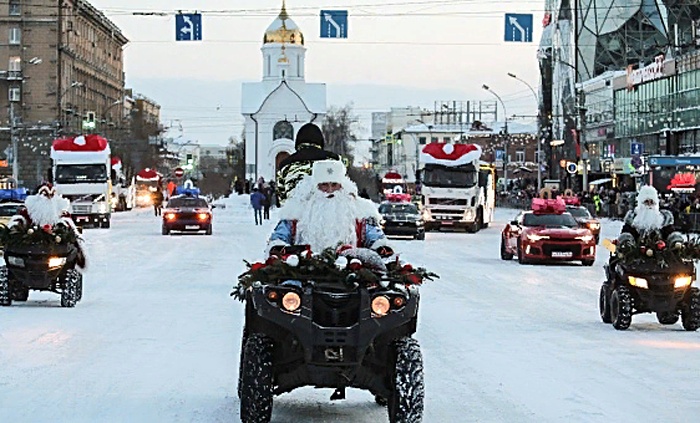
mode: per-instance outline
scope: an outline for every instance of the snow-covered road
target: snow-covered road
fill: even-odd
[[[0,309],[0,422],[238,422],[237,375],[243,306],[228,295],[244,265],[242,260],[259,258],[274,223],[256,227],[243,198],[234,198],[227,209],[215,209],[214,236],[161,236],[159,220],[146,210],[115,215],[111,230],[85,230],[91,260],[83,300],[75,309],[62,309],[54,294],[32,293],[28,302]],[[700,333],[685,333],[679,324],[662,328],[651,315],[635,316],[631,330],[622,333],[600,322],[596,305],[607,251],[599,251],[595,266],[525,266],[500,260],[498,252],[501,228],[516,212],[499,209],[495,225],[479,234],[429,233],[425,241],[395,241],[404,258],[441,274],[441,279],[423,286],[420,322],[417,336],[423,347],[426,376],[426,423],[495,422],[690,422],[700,417]],[[351,390],[347,401],[330,403],[330,390],[302,389],[277,398],[272,422],[388,422],[385,409],[375,405],[370,394]],[[616,234],[620,223],[604,222],[604,237]]]

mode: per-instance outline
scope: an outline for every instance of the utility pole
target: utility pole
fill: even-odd
[[[541,158],[542,154],[541,149],[542,140],[537,136],[537,166],[538,176],[537,191],[539,192],[542,187],[542,162]],[[524,80],[520,79],[516,75],[512,73],[508,73],[508,77],[509,76],[525,84],[529,88],[533,95],[535,99],[538,110],[538,124],[541,124],[539,102],[539,97],[531,85]],[[506,118],[506,132],[507,130],[507,116]]]
[[[586,100],[585,96],[585,92],[583,88],[580,89],[578,97],[578,106],[580,125],[579,139],[581,146],[581,157],[583,165],[583,190],[584,192],[588,191],[588,150],[586,142],[586,117],[587,109],[585,105]]]
[[[504,179],[504,190],[507,190],[508,184],[507,186],[508,179],[507,175],[508,155],[509,140],[508,131],[508,121],[506,108],[504,103],[498,94],[491,90],[489,86],[484,84],[482,88],[487,91],[493,95],[498,99],[502,106],[504,111],[505,126],[504,137]]]
[[[12,174],[16,184],[19,186],[19,182],[18,175],[19,171],[18,166],[18,141],[15,134],[15,103],[11,98],[10,105],[10,132],[12,147],[13,156],[12,169]]]

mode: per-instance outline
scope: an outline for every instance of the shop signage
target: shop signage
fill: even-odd
[[[633,69],[633,65],[628,66],[627,71],[627,88],[631,89],[637,85],[646,82],[655,80],[664,77],[665,63],[665,55],[660,55],[655,58],[654,63],[639,69]]]

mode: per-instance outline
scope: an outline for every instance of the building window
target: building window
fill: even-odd
[[[19,28],[10,28],[9,31],[9,44],[14,45],[19,45],[21,42],[21,29]]]
[[[266,76],[271,76],[271,58],[268,54],[267,59],[267,69]]]
[[[291,123],[285,120],[286,121],[281,121],[276,123],[273,129],[273,140],[283,139],[287,139],[294,140],[294,129]]]
[[[298,56],[296,61],[297,67],[297,76],[300,77],[301,77],[301,58],[299,57]]]
[[[443,137],[443,142],[446,143],[451,143],[451,139],[447,137],[445,137],[444,139]]]
[[[21,71],[21,58],[17,56],[14,56],[9,58],[8,70],[12,72],[17,72]]]
[[[9,96],[9,101],[13,102],[17,102],[21,101],[20,87],[11,87],[13,88],[9,88],[8,92]]]
[[[285,70],[282,70],[281,73],[282,78],[284,79],[286,77],[285,72]]]
[[[21,14],[21,8],[20,1],[18,0],[10,0],[9,5],[9,16],[20,16]]]
[[[438,138],[436,137],[432,137],[431,139],[431,143],[436,143],[438,142]]]
[[[426,144],[427,140],[427,138],[425,137],[420,137],[419,140],[419,144],[424,145]]]
[[[516,162],[521,163],[525,162],[525,151],[516,151]]]

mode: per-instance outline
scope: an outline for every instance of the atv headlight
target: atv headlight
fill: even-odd
[[[528,240],[533,241],[533,242],[551,238],[548,236],[542,236],[534,234],[528,234],[527,236]]]
[[[50,259],[49,257],[48,265],[50,269],[59,268],[65,265],[66,261],[66,257],[51,257]]]
[[[390,304],[389,299],[385,296],[380,295],[376,297],[372,300],[371,307],[372,311],[377,317],[381,317],[386,316],[390,309]]]
[[[575,239],[580,240],[586,242],[590,242],[595,238],[591,235],[583,235],[585,236],[578,237]]]
[[[18,257],[11,256],[7,256],[7,260],[10,265],[20,267],[25,267],[25,264],[23,259]]]
[[[639,288],[648,289],[648,283],[646,279],[629,276],[628,278],[631,285]]]
[[[674,287],[677,288],[683,288],[691,284],[692,280],[693,279],[689,276],[680,276],[675,279],[674,283]]]
[[[288,292],[283,296],[282,301],[282,305],[285,310],[289,312],[295,312],[300,308],[301,304],[301,299],[299,295],[295,292]]]

